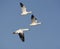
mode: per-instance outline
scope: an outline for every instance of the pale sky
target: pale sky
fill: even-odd
[[[0,49],[60,49],[60,0],[20,0],[22,1],[18,0],[0,0]],[[18,35],[15,35],[11,33],[21,28],[29,28],[30,30],[31,31],[24,32],[25,36],[25,42],[22,42]],[[19,3],[20,2],[24,3],[27,8],[28,11],[32,11],[32,13],[32,14],[30,14],[29,14],[25,16],[21,16],[21,9]],[[36,16],[34,17],[37,17],[38,21],[41,21],[42,23],[42,24],[37,26],[31,27],[29,25],[31,22],[31,18],[30,20],[31,16],[33,14]]]

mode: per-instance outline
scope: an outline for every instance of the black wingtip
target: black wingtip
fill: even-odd
[[[23,3],[20,2],[20,6],[23,7]]]
[[[23,32],[23,35],[20,33],[18,34],[22,41],[23,43],[25,41],[24,34]]]
[[[37,18],[34,19],[37,20]]]
[[[22,39],[22,43],[23,42],[26,40]]]
[[[31,19],[35,18],[34,17],[33,13],[31,16]]]

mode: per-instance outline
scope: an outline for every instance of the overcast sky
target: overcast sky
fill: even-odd
[[[60,49],[60,0],[0,0],[0,49]],[[18,35],[15,35],[11,33],[21,28],[29,28],[30,30],[31,31],[24,32],[25,36],[25,42],[22,42]],[[27,8],[28,11],[32,11],[32,13],[32,14],[30,14],[29,14],[25,16],[21,16],[21,9],[19,3],[20,2],[24,3]],[[37,17],[38,21],[41,21],[42,23],[42,24],[37,26],[31,27],[29,25],[31,22],[31,18],[30,20],[31,16],[33,14],[36,16],[34,17]]]

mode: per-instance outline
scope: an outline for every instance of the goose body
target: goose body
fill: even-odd
[[[20,2],[21,10],[22,11],[21,15],[26,15],[32,13],[32,11],[27,11],[27,10],[24,4]]]
[[[14,34],[18,34],[22,41],[24,42],[25,41],[24,32],[24,31],[28,31],[30,29],[18,29],[20,30],[16,30],[16,31],[12,33]]]
[[[41,22],[37,22],[37,18],[33,15],[31,15],[31,20],[32,24],[31,22],[30,26],[35,26],[41,24]]]

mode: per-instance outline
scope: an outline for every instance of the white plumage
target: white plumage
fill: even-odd
[[[24,31],[28,31],[30,29],[18,29],[20,30],[16,30],[16,31],[12,33],[14,34],[18,34],[22,41],[24,42],[25,41],[24,32]]]
[[[26,15],[30,13],[32,13],[32,11],[30,11],[28,12],[24,4],[20,2],[21,10],[22,11],[21,15]]]
[[[18,34],[22,41],[24,42],[25,41],[24,32],[24,31],[28,31],[30,29],[26,28],[28,29],[21,29],[17,30],[14,32],[12,33],[14,34]],[[26,15],[32,13],[32,11],[30,11],[28,12],[25,6],[26,5],[22,5],[24,4],[20,2],[21,10],[22,11],[21,15]],[[41,24],[41,22],[38,22],[36,17],[33,15],[31,15],[31,22],[30,26],[35,26]]]
[[[36,17],[33,15],[31,15],[31,20],[32,24],[31,22],[30,26],[35,26],[41,24],[41,22],[38,22]]]

